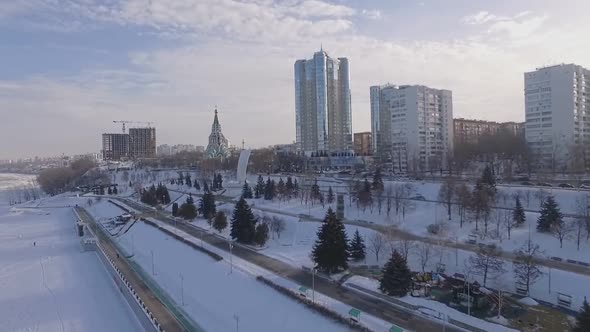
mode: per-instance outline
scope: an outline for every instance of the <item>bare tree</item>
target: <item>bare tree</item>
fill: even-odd
[[[455,196],[456,188],[457,187],[456,182],[454,178],[449,176],[443,182],[440,187],[438,195],[438,200],[444,204],[447,208],[448,220],[451,220],[452,214],[452,208],[453,200]]]
[[[375,192],[375,196],[377,204],[378,211],[379,215],[381,215],[383,202],[384,200],[384,191],[382,190],[376,190]]]
[[[488,277],[493,278],[507,271],[503,268],[504,262],[500,257],[500,252],[494,247],[484,246],[480,246],[480,247],[477,253],[469,257],[468,262],[469,268],[474,274],[479,275],[483,277],[483,285],[485,288],[488,278]]]
[[[370,238],[370,249],[374,254],[375,252],[377,263],[379,260],[379,254],[383,248],[386,242],[385,236],[379,232],[375,232]]]
[[[534,194],[535,200],[536,198],[540,206],[542,206],[546,199],[549,195],[549,193],[545,190],[541,188],[542,189],[536,190]]]
[[[280,238],[281,233],[285,230],[286,226],[286,224],[284,220],[283,219],[273,215],[272,219],[269,224],[270,224],[270,229],[273,234],[277,234],[276,235],[279,240]]]
[[[390,185],[386,185],[386,195],[385,193],[386,198],[386,202],[387,216],[389,217],[391,212],[392,206],[393,187]]]
[[[402,239],[397,241],[395,247],[392,247],[392,253],[394,249],[395,250],[399,250],[398,251],[404,258],[407,262],[409,255],[415,247],[416,245],[413,240],[406,239]]]
[[[534,244],[529,238],[521,248],[514,252],[516,256],[513,262],[513,269],[518,283],[524,285],[528,295],[530,288],[530,286],[536,282],[543,274],[539,267],[538,262],[539,258],[545,253],[540,248],[538,244]]]
[[[412,194],[413,190],[414,192],[414,187],[411,183],[407,183],[402,186],[401,201],[401,203],[400,208],[401,206],[402,217],[404,221],[405,219],[406,213],[410,212],[414,209],[415,205],[414,201],[410,199],[409,199]]]
[[[515,226],[515,222],[512,215],[512,210],[503,210],[503,222],[502,220],[503,225],[507,232],[508,239],[510,240],[511,236],[511,231],[514,227]]]
[[[586,240],[588,240],[590,236],[590,198],[587,194],[583,194],[576,199],[576,213],[579,219],[583,220],[583,223],[585,227],[586,235]],[[578,248],[579,246],[579,240],[578,238]]]
[[[466,184],[462,183],[456,188],[455,193],[455,201],[457,202],[458,210],[460,218],[460,227],[462,227],[466,212],[469,207],[472,200],[472,196],[470,191]]]
[[[530,204],[531,196],[531,190],[527,189],[526,191],[525,189],[523,196],[524,200],[526,203],[527,208],[529,208]]]
[[[558,239],[560,243],[560,248],[564,247],[563,246],[563,241],[564,239],[568,239],[574,227],[573,226],[570,222],[566,222],[565,220],[561,219],[559,219],[554,222],[551,226],[551,230],[554,237]]]
[[[433,248],[432,244],[425,242],[423,242],[418,245],[417,250],[419,261],[422,271],[423,272],[425,272],[425,269],[429,262],[431,257],[433,254]]]

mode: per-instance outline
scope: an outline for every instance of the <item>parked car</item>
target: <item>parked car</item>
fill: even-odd
[[[558,185],[558,187],[563,188],[574,188],[574,186],[568,183],[562,183]]]
[[[422,200],[422,201],[426,200],[424,196],[420,194],[418,194],[416,195],[410,199],[418,200]]]
[[[530,181],[530,178],[527,176],[518,176],[520,177],[516,177],[515,180],[520,181]]]
[[[584,184],[580,185],[580,188],[583,189],[590,189],[590,184]]]
[[[552,184],[545,182],[541,182],[536,184],[538,185],[536,186],[551,187],[552,187]]]
[[[532,182],[528,181],[524,181],[519,184],[523,185],[528,186],[533,186],[534,184]]]

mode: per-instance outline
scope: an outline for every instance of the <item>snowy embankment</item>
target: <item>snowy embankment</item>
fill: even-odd
[[[130,308],[113,283],[104,267],[94,252],[83,252],[75,228],[71,209],[38,209],[0,206],[0,293],[2,297],[0,304],[0,331],[13,331],[142,331],[141,327]],[[63,196],[48,198],[46,204],[57,205],[74,205],[73,200]]]
[[[121,245],[134,255],[133,259],[147,271],[153,271],[153,277],[164,290],[179,303],[188,314],[206,329],[223,331],[234,329],[237,320],[241,330],[252,331],[293,331],[308,330],[341,331],[347,329],[306,309],[299,304],[275,292],[270,288],[256,281],[254,276],[262,275],[270,279],[276,278],[270,273],[235,257],[232,260],[234,265],[232,273],[227,261],[217,262],[184,244],[145,224],[139,223],[119,239]],[[228,254],[220,250],[218,253],[227,258]],[[189,235],[178,232],[182,237],[189,238]],[[216,251],[216,249],[208,246],[209,250]],[[131,236],[135,240],[131,244]],[[172,227],[160,224],[171,229]],[[195,238],[195,243],[200,244]]]
[[[418,310],[427,316],[432,317],[443,317],[443,319],[447,321],[451,319],[492,332],[516,332],[516,330],[500,325],[484,321],[475,317],[467,315],[454,309],[449,307],[442,303],[423,298],[419,298],[408,296],[397,299],[400,301],[420,308]],[[345,282],[345,286],[354,285],[359,286],[372,291],[379,292],[379,282],[375,280],[359,276],[353,276]]]

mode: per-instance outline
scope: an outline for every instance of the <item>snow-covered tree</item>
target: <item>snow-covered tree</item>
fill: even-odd
[[[500,253],[495,247],[481,246],[476,254],[470,256],[468,261],[469,267],[474,274],[479,275],[483,277],[483,284],[485,288],[488,278],[494,278],[503,273],[507,271],[504,268],[504,261],[500,258]]]
[[[255,217],[250,207],[244,198],[240,198],[240,200],[236,203],[233,214],[231,224],[231,229],[230,234],[231,238],[239,242],[249,244],[254,242],[254,239],[256,228],[257,219]]]
[[[513,262],[513,269],[518,283],[526,287],[527,295],[531,286],[539,280],[543,274],[537,262],[543,254],[543,252],[540,248],[539,245],[535,244],[529,239],[515,252],[515,258]]]
[[[590,306],[587,300],[584,296],[584,300],[581,308],[580,311],[576,317],[576,321],[575,325],[572,330],[574,332],[586,332],[590,331]]]
[[[563,221],[563,217],[560,211],[559,207],[552,195],[549,195],[543,204],[540,213],[540,215],[537,220],[537,231],[546,233],[551,232],[553,225],[557,224],[561,224]]]
[[[390,259],[385,265],[383,269],[379,287],[380,291],[388,295],[400,297],[406,296],[411,286],[411,273],[404,258],[395,249]]]
[[[359,232],[357,228],[354,234],[353,238],[352,238],[349,246],[350,248],[350,256],[354,261],[358,261],[363,260],[366,256],[366,249],[363,238],[361,237]]]
[[[317,239],[314,245],[311,256],[319,269],[327,273],[334,273],[348,268],[348,262],[349,254],[348,241],[344,225],[337,219],[336,215],[330,207],[328,210],[321,226],[317,233]]]

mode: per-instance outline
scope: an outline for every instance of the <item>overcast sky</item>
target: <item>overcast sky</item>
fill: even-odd
[[[370,130],[369,86],[390,82],[394,84],[419,84],[453,90],[454,116],[503,121],[523,121],[523,73],[545,65],[571,62],[590,67],[589,19],[590,1],[518,0],[445,0],[418,1],[378,0],[249,0],[0,0],[0,159],[100,151],[100,133],[122,131],[112,120],[152,121],[156,123],[158,143],[206,145],[215,105],[219,108],[223,132],[230,141],[239,144],[243,138],[250,147],[293,142],[295,133],[293,64],[296,59],[309,58],[322,46],[332,57],[349,57],[351,71],[353,127],[354,132]]]

